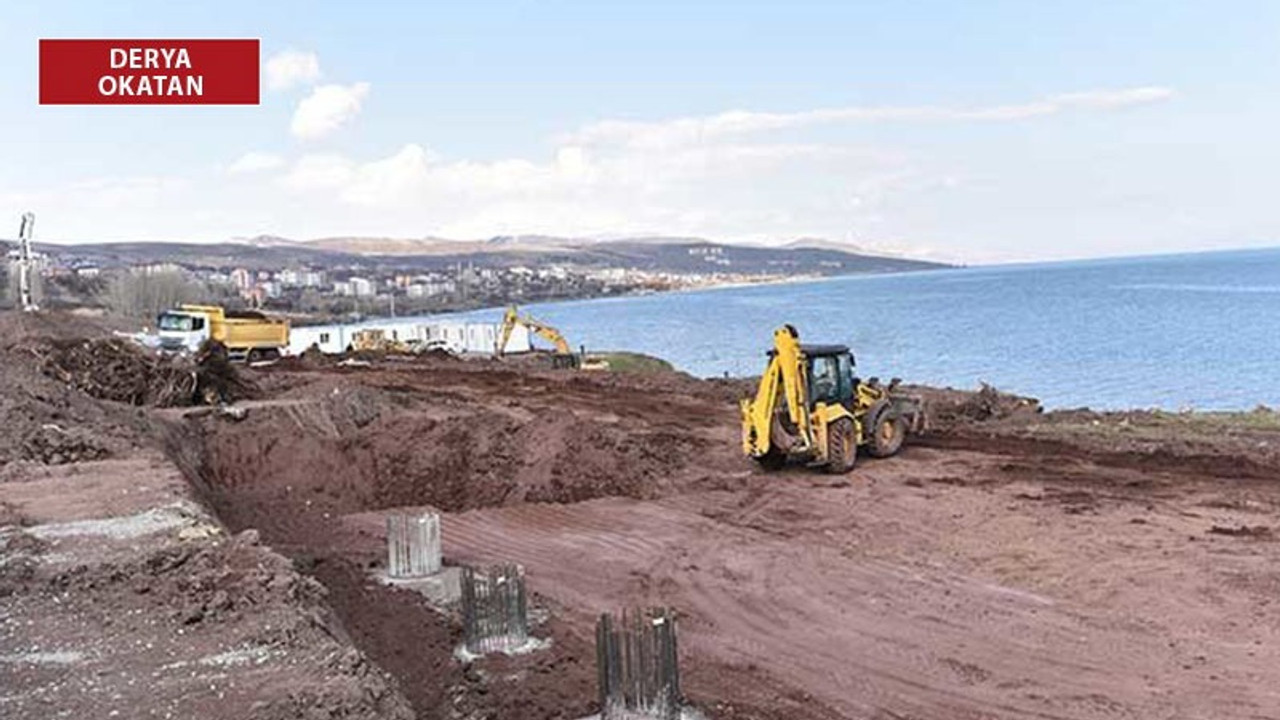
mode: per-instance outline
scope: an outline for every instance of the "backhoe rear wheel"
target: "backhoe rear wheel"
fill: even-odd
[[[889,403],[882,400],[871,407],[866,415],[868,422],[865,426],[869,432],[867,443],[869,453],[874,457],[883,458],[895,455],[900,449],[905,439],[907,428],[905,420],[893,410]]]
[[[841,474],[849,472],[855,466],[857,449],[854,424],[848,417],[838,419],[829,424],[827,432],[827,472],[835,474]]]

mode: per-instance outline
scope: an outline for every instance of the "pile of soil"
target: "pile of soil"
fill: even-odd
[[[36,314],[0,313],[0,422],[6,430],[0,436],[0,476],[6,481],[23,476],[9,466],[24,463],[59,464],[104,458],[140,444],[148,433],[148,422],[131,408],[95,401],[73,387],[42,372],[39,352],[60,343],[75,343],[81,332],[104,333],[103,328],[90,326],[84,318],[58,313]]]
[[[951,389],[942,389],[914,386],[909,389],[911,393],[920,395],[924,401],[929,428],[941,431],[951,430],[961,426],[1015,418],[1024,419],[1040,414],[1043,410],[1038,399],[1004,392],[983,382],[978,391],[966,391]]]
[[[207,447],[206,463],[200,474],[216,494],[231,491],[265,496],[261,502],[237,502],[233,512],[261,512],[262,516],[228,519],[243,528],[285,521],[269,509],[280,493],[310,492],[312,508],[333,512],[354,512],[410,505],[427,505],[450,511],[526,502],[576,502],[610,496],[649,498],[662,496],[705,475],[702,461],[712,458],[747,468],[733,441],[738,430],[704,414],[705,401],[683,394],[681,377],[628,383],[603,375],[473,372],[452,360],[435,366],[430,374],[415,369],[331,374],[315,383],[299,382],[294,371],[277,365],[264,380],[265,387],[286,387],[297,402],[254,409],[235,427],[202,419],[195,429],[203,436],[186,443]],[[454,379],[487,383],[484,401],[442,390],[441,385]]]
[[[197,355],[197,361],[175,356],[161,356],[149,352],[129,341],[117,338],[102,339],[56,339],[30,349],[44,373],[96,398],[140,406],[163,407],[188,406],[214,396],[226,402],[255,395],[253,387],[241,378],[220,348],[210,348]]]

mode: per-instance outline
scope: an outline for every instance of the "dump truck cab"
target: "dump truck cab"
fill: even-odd
[[[157,318],[157,330],[160,348],[165,351],[192,353],[196,352],[203,342],[209,339],[211,323],[205,314],[178,309],[164,311]]]
[[[780,467],[788,460],[799,460],[839,473],[853,468],[858,448],[864,446],[873,457],[886,457],[897,453],[909,431],[920,429],[924,420],[919,399],[897,393],[897,380],[883,387],[876,378],[865,382],[856,376],[854,353],[845,345],[800,344],[797,330],[788,324],[774,332],[774,347],[767,354],[769,361],[754,398],[741,401],[744,452],[768,469]]]

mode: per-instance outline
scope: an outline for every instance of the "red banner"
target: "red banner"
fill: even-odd
[[[126,40],[40,39],[39,44],[39,104],[258,104],[260,100],[260,80],[259,39],[142,39]]]

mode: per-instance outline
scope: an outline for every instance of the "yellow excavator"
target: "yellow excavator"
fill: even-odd
[[[554,344],[553,366],[559,368],[578,368],[580,364],[578,355],[573,352],[568,342],[559,330],[525,313],[520,313],[515,305],[511,305],[507,309],[498,334],[495,346],[495,357],[502,358],[512,332],[517,325],[523,326],[533,333]]]
[[[847,345],[801,345],[797,329],[788,324],[774,332],[774,346],[754,399],[741,400],[743,451],[767,469],[779,469],[789,460],[801,461],[834,473],[846,473],[854,467],[859,447],[864,447],[872,457],[887,457],[898,453],[908,433],[923,430],[924,416],[919,397],[898,394],[896,378],[885,388],[875,378],[864,382],[854,375],[854,357]]]

